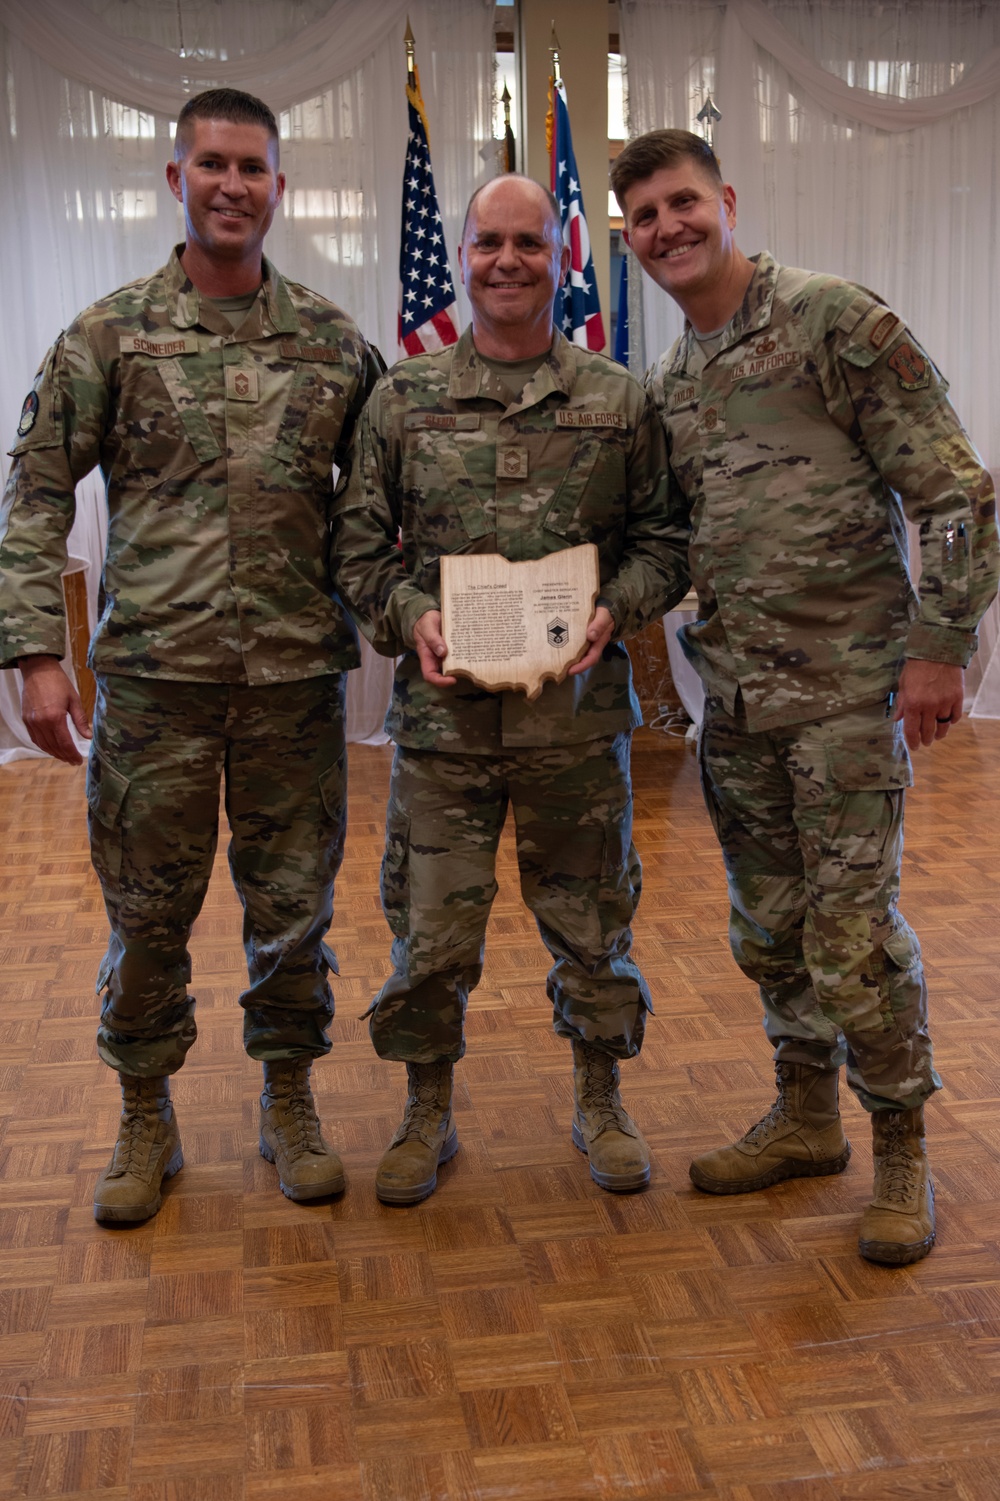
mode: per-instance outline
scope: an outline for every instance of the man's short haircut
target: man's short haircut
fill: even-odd
[[[704,138],[692,132],[678,129],[658,129],[646,133],[628,142],[613,162],[610,173],[610,183],[623,214],[625,210],[624,201],[626,193],[635,183],[645,180],[662,168],[674,168],[684,161],[692,161],[721,187],[723,181],[718,161],[711,147]]]
[[[553,193],[534,179],[524,174],[514,172],[501,175],[492,179],[475,190],[470,199],[467,207],[460,239],[460,243],[464,244],[466,237],[473,208],[480,195],[497,181],[510,180],[530,183],[542,193],[545,199],[557,239],[562,241],[562,222],[558,203]]]
[[[190,147],[194,120],[224,120],[232,123],[259,126],[266,130],[274,144],[276,157],[279,149],[279,134],[276,119],[270,108],[258,98],[242,91],[228,88],[215,88],[203,92],[187,101],[179,114],[176,126],[174,145],[174,159],[180,161]]]

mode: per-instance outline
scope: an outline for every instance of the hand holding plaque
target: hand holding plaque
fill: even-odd
[[[510,562],[498,554],[449,554],[441,557],[442,634],[449,650],[440,671],[469,677],[479,686],[492,691],[522,689],[530,701],[538,697],[545,681],[560,682],[588,647],[586,635],[599,589],[598,548],[588,543],[527,562]]]

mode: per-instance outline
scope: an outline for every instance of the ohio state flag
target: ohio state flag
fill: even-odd
[[[606,343],[588,230],[573,147],[564,82],[550,78],[550,143],[551,189],[559,205],[564,240],[571,252],[570,270],[563,290],[562,331],[575,344],[593,350],[601,350]]]

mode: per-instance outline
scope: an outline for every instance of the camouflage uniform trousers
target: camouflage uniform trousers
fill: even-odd
[[[323,941],[332,916],[334,878],[342,860],[345,830],[344,675],[339,673],[289,683],[255,687],[141,679],[116,675],[99,677],[88,785],[92,859],[102,887],[112,935],[96,986],[105,990],[97,1047],[104,1061],[119,1072],[146,1077],[178,1071],[196,1035],[188,938],[206,894],[217,843],[220,779],[224,776],[231,876],[244,909],[243,936],[250,986],[241,996],[246,1051],[261,1061],[323,1055],[331,1048],[326,1032],[334,1007],[327,971],[336,971],[336,957]]]
[[[468,995],[481,978],[488,918],[496,890],[496,854],[509,803],[513,808],[522,893],[554,962],[546,982],[557,1035],[591,1041],[617,1058],[638,1054],[650,1005],[647,985],[630,955],[632,921],[641,890],[641,866],[631,841],[630,734],[559,747],[505,749],[495,754],[458,755],[397,747],[393,767],[382,878],[382,903],[393,935],[392,958],[395,969],[369,1010],[371,1038],[379,1056],[404,1061],[459,1060],[465,1051],[463,1023]]]
[[[766,1032],[778,1060],[835,1069],[846,1059],[848,1082],[866,1109],[916,1108],[938,1088],[927,1024],[927,995],[918,940],[897,909],[903,840],[903,790],[913,781],[902,728],[886,715],[885,702],[809,722],[758,733],[749,732],[738,700],[736,719],[709,698],[700,741],[702,783],[709,812],[722,847],[731,901],[730,942],[738,966],[760,986]]]

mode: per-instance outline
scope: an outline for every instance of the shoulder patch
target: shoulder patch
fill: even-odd
[[[896,373],[899,386],[906,391],[917,391],[928,387],[930,380],[930,367],[926,358],[908,342],[904,341],[893,352],[888,361],[889,367]]]
[[[880,350],[902,327],[902,321],[891,312],[887,311],[881,316],[868,333],[868,341],[875,349]]]
[[[27,396],[23,404],[17,428],[17,435],[22,438],[28,436],[35,424],[39,409],[39,399],[37,394],[33,389]]]

